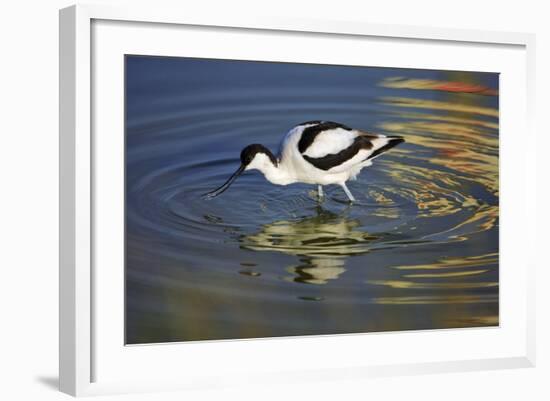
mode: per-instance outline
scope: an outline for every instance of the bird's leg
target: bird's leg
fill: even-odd
[[[324,195],[322,185],[318,185],[318,198],[320,201],[324,199]]]
[[[342,183],[341,185],[349,199],[350,202],[354,202],[356,201],[355,199],[347,187],[345,183]]]

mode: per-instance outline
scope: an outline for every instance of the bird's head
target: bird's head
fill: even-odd
[[[253,144],[245,147],[241,152],[240,158],[241,160],[241,166],[244,166],[244,170],[251,170],[256,169],[262,171],[271,164],[273,165],[277,165],[277,161],[271,152],[264,146],[260,144]]]
[[[273,154],[264,146],[260,144],[252,144],[245,147],[241,152],[240,156],[241,164],[237,170],[229,178],[224,184],[215,190],[206,194],[206,198],[213,198],[224,192],[237,178],[243,171],[256,169],[264,172],[269,167],[277,165],[277,161]]]

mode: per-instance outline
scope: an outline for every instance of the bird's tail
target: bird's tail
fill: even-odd
[[[377,142],[379,142],[379,147],[375,148],[371,155],[366,159],[368,160],[372,159],[386,152],[392,148],[405,141],[403,137],[397,136],[388,136],[384,137],[379,137],[379,140]],[[380,141],[382,139],[386,141]]]

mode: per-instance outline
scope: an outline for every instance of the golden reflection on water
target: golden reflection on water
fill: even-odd
[[[395,205],[395,201],[387,195],[392,192],[387,190],[388,194],[385,194],[378,190],[374,189],[369,189],[367,192],[368,196],[374,200],[377,204],[383,207],[377,207],[369,213],[373,216],[383,217],[389,219],[397,219],[400,215],[398,207],[391,207]]]
[[[401,280],[370,280],[366,283],[373,285],[380,285],[398,289],[409,289],[407,288],[416,289],[468,289],[497,287],[499,282],[416,282]]]
[[[408,184],[407,192],[414,198],[421,212],[420,216],[427,217],[451,215],[466,209],[473,210],[473,214],[455,226],[433,237],[440,237],[443,233],[457,240],[465,240],[464,231],[471,235],[475,232],[489,231],[498,224],[498,205],[481,203],[469,189],[463,190],[464,182],[470,182],[474,185],[478,184],[498,198],[499,194],[498,159],[498,118],[498,109],[479,105],[477,97],[461,97],[459,102],[456,97],[462,95],[451,94],[448,101],[395,97],[384,97],[382,101],[397,107],[426,109],[426,113],[405,112],[392,121],[379,123],[380,130],[405,136],[408,142],[416,146],[415,150],[399,150],[403,156],[398,162],[391,165],[391,174],[396,181]],[[404,85],[412,89],[427,89],[419,82],[406,82],[401,79],[386,80],[382,85]],[[421,165],[411,166],[405,159],[428,163],[425,167]],[[464,84],[475,86],[475,81]],[[456,197],[453,193],[469,196]],[[458,79],[462,78],[460,73],[456,73]],[[484,117],[476,119],[476,115]],[[434,165],[442,168],[433,168]],[[419,177],[422,181],[419,186]]]
[[[450,320],[450,323],[454,325],[478,326],[495,326],[499,324],[499,319],[498,315],[492,315],[488,316],[477,316],[467,317],[456,319]],[[494,301],[495,303],[498,299]]]
[[[489,271],[487,268],[483,270],[475,270],[459,272],[434,273],[424,273],[404,274],[403,277],[412,278],[435,278],[456,277],[460,277],[464,276],[477,275],[485,273]]]
[[[402,122],[381,123],[380,127],[383,131],[406,135],[407,142],[429,150],[434,154],[427,156],[421,153],[415,154],[408,152],[407,157],[413,159],[426,161],[453,170],[463,178],[480,183],[498,196],[498,155],[495,150],[498,149],[498,137],[491,137],[471,126],[468,130],[449,123],[444,124],[424,121],[404,121]],[[436,171],[427,167],[423,173],[428,177],[433,174],[450,178],[453,176],[443,171]],[[410,168],[410,166],[403,165],[396,167],[396,171]]]
[[[431,264],[417,265],[412,265],[394,266],[393,268],[401,270],[432,270],[454,268],[466,268],[498,263],[498,253],[492,253],[483,255],[465,257],[443,258]]]
[[[490,231],[498,224],[499,206],[479,201],[472,190],[462,190],[465,181],[478,184],[499,198],[498,156],[498,109],[481,105],[478,97],[450,94],[447,101],[399,97],[383,97],[382,102],[399,108],[422,109],[428,111],[420,113],[410,112],[398,113],[398,118],[393,121],[379,123],[379,127],[384,131],[405,136],[408,143],[416,145],[416,150],[402,151],[405,159],[429,162],[427,166],[409,166],[406,162],[393,164],[391,173],[396,181],[405,183],[415,189],[406,189],[416,201],[421,212],[419,216],[428,217],[450,215],[468,208],[473,214],[451,228],[425,238],[466,241],[475,233]],[[402,275],[401,280],[369,280],[369,284],[404,289],[468,289],[497,287],[499,282],[457,282],[461,278],[482,276],[490,271],[483,267],[498,264],[498,252],[475,256],[445,257],[428,264],[393,266],[398,270],[417,271]],[[426,90],[446,87],[458,92],[486,91],[485,94],[498,95],[498,91],[490,91],[474,82],[466,82],[453,86],[446,82],[431,80],[409,80],[397,77],[385,80],[379,84],[386,87]],[[448,279],[453,281],[417,282],[416,279]],[[425,185],[413,187],[421,176]],[[462,74],[455,73],[457,79],[463,78]],[[454,196],[454,191],[462,196]],[[433,165],[442,167],[434,169]]]
[[[466,113],[476,114],[494,117],[498,117],[498,110],[491,108],[465,104],[461,103],[446,102],[422,99],[399,97],[383,97],[382,99],[384,103],[397,107],[403,107],[450,111]]]
[[[395,305],[412,304],[462,304],[471,303],[475,304],[480,303],[492,303],[498,301],[498,297],[491,295],[487,296],[487,295],[439,295],[435,296],[416,296],[394,297],[383,297],[375,298],[373,302],[380,304],[391,304]]]
[[[416,120],[439,121],[443,122],[459,124],[463,125],[478,126],[496,130],[499,128],[499,124],[496,122],[483,120],[479,120],[474,118],[470,118],[465,115],[463,116],[453,116],[438,114],[432,114],[409,112],[400,112],[398,113],[394,112],[393,115],[402,119],[405,119],[413,121]],[[477,138],[482,140],[484,138]]]

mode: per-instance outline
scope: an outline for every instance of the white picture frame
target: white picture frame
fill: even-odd
[[[188,26],[251,32],[255,31],[315,36],[326,38],[383,38],[389,41],[407,40],[472,47],[483,46],[510,47],[519,51],[516,56],[523,64],[525,77],[515,77],[525,95],[518,100],[525,108],[517,122],[525,132],[524,140],[535,141],[532,127],[534,104],[534,35],[521,33],[492,32],[391,25],[380,25],[343,21],[295,20],[291,18],[244,16],[238,20],[214,15],[187,14],[182,11],[170,11],[153,8],[114,8],[107,6],[79,5],[60,10],[60,390],[74,396],[141,391],[207,388],[239,383],[233,376],[226,376],[223,369],[210,376],[199,369],[187,373],[186,381],[175,376],[149,377],[147,371],[132,381],[132,369],[125,377],[113,375],[98,381],[97,353],[107,349],[95,343],[104,333],[97,333],[98,314],[94,302],[100,283],[94,270],[97,262],[93,247],[95,226],[94,170],[98,167],[97,149],[93,139],[94,110],[92,78],[96,64],[94,53],[103,42],[93,42],[93,24],[102,21],[152,24],[164,27]],[[501,345],[514,343],[514,351],[506,352],[495,348],[494,352],[472,354],[467,357],[428,361],[418,360],[411,354],[407,362],[381,358],[374,363],[362,363],[352,359],[340,361],[340,365],[330,366],[330,362],[315,367],[304,365],[288,370],[275,363],[276,369],[261,371],[255,376],[257,380],[270,382],[294,380],[298,371],[301,380],[324,380],[328,378],[350,377],[357,378],[372,376],[491,369],[535,366],[534,312],[534,271],[536,262],[527,242],[520,242],[516,253],[508,257],[521,258],[522,277],[508,281],[522,300],[516,316],[520,322],[505,322],[503,326],[486,335],[489,342],[495,331],[514,326],[515,335]],[[214,359],[221,352],[227,357],[238,356],[243,345],[258,353],[267,348],[292,349],[292,344],[303,340],[287,338],[274,340],[255,340],[224,342],[205,342],[195,349],[187,348],[186,352],[198,359],[202,354]],[[523,193],[508,202],[510,209],[525,206],[528,195],[535,188],[535,150],[531,147],[515,150],[514,184],[523,182]],[[480,331],[431,331],[431,337],[445,336],[452,341],[485,335]],[[509,225],[524,224],[528,227],[534,227],[536,214],[534,207],[525,207],[517,218],[508,218]],[[169,358],[167,349],[173,345],[150,345],[146,351],[155,363]],[[322,339],[327,350],[339,348],[342,336],[329,336]],[[382,338],[357,335],[344,338],[356,345]],[[507,169],[512,161],[507,152],[501,155],[501,169]],[[132,351],[133,365],[142,357],[137,351]],[[311,339],[300,343],[301,347],[316,346]],[[101,291],[103,297],[113,297],[111,290]],[[397,338],[407,342],[407,334]]]

